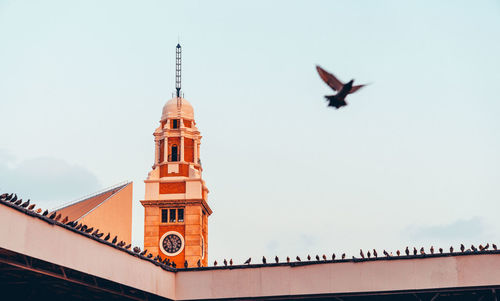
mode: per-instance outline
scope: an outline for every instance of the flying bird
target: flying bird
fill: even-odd
[[[339,80],[332,74],[326,71],[319,66],[316,66],[317,71],[324,82],[331,88],[338,93],[334,95],[326,95],[325,98],[329,101],[328,105],[336,108],[337,109],[343,106],[347,105],[345,99],[347,95],[355,92],[361,88],[366,85],[359,85],[353,86],[353,79],[348,82],[349,83],[344,84]]]

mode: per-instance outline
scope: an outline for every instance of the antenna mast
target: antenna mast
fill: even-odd
[[[181,83],[181,52],[182,52],[180,43],[178,43],[176,47],[176,94],[178,99],[180,97]]]

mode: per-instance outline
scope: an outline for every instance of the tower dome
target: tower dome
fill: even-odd
[[[163,107],[161,121],[171,118],[186,118],[184,119],[194,120],[194,111],[192,106],[186,99],[179,97],[174,97],[168,101]]]

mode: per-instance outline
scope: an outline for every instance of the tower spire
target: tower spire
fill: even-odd
[[[182,51],[180,43],[178,43],[176,47],[176,95],[178,99],[180,97],[181,83],[181,55]]]

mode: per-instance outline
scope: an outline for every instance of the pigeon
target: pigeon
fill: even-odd
[[[27,201],[21,204],[21,207],[24,208],[28,207],[29,203],[30,205],[30,200],[28,199]]]
[[[175,262],[171,262],[173,263],[171,264],[173,268],[176,268],[176,263]]]
[[[323,253],[322,257],[325,262],[327,259],[326,255],[324,254]],[[333,257],[333,256],[332,255],[332,257]],[[332,258],[332,260],[333,260],[333,259]]]
[[[42,215],[43,216],[47,216],[49,212],[48,210],[45,210]]]
[[[188,268],[188,262],[186,259],[184,263],[184,268]]]
[[[374,248],[373,250],[373,254],[376,259],[378,256],[378,254],[376,250]]]
[[[59,221],[62,216],[61,213],[59,213],[54,220],[57,221]]]
[[[2,193],[4,194],[0,195],[0,199],[5,199],[8,195],[8,193]]]
[[[307,259],[310,261],[311,259],[311,257],[308,253]]]
[[[138,247],[134,247],[133,250],[135,253],[138,253],[142,250]]]
[[[101,238],[104,234],[102,231],[101,233],[99,233],[95,235],[97,238]]]
[[[97,229],[91,234],[94,235],[94,236],[99,233],[99,229]]]
[[[225,267],[226,265],[227,267],[228,263],[226,259],[225,258],[223,262]]]
[[[346,255],[344,252],[341,257],[343,261],[345,259]]]
[[[286,260],[288,264],[290,262],[290,258],[287,256]]]
[[[275,256],[275,262],[278,263],[279,263],[279,259],[278,256]]]
[[[116,245],[119,247],[123,247],[126,243],[122,241],[121,241]]]
[[[147,249],[146,249],[139,254],[143,256],[147,253]],[[139,250],[140,250],[140,249],[139,248]]]
[[[35,208],[36,204],[31,204],[27,209],[31,211],[32,210]]]
[[[490,246],[488,242],[484,247],[484,250],[488,250],[489,246]]]
[[[61,222],[61,223],[66,224],[69,220],[68,216],[66,216]]]
[[[43,211],[42,210],[41,207],[40,209],[39,207],[38,209],[34,211],[39,214]]]
[[[84,231],[87,233],[92,233],[94,229],[95,228],[91,227],[87,229]]]
[[[229,264],[230,262],[230,266],[234,265],[233,264],[233,261],[231,257]]]
[[[128,249],[131,247],[131,244],[129,244],[123,248]],[[103,234],[102,232],[101,234]]]
[[[299,256],[296,256],[296,260],[300,262],[301,262],[301,260]]]
[[[450,253],[453,253],[454,249],[453,246],[450,246],[450,250],[449,248]]]
[[[105,241],[109,240],[110,236],[110,235],[109,231],[108,233],[105,237],[104,239]]]
[[[153,256],[151,253],[150,253],[145,257],[150,258]]]
[[[16,202],[17,200],[17,194],[14,194],[14,197],[9,201],[12,202]]]
[[[476,247],[473,245],[471,245],[471,249],[473,252],[477,252],[478,251]]]
[[[315,255],[317,256],[315,257],[317,261],[320,261],[320,259],[319,255]],[[325,255],[325,257],[326,257],[326,256]]]
[[[112,241],[112,242],[114,245],[117,241],[117,236],[115,236]]]
[[[484,248],[481,243],[478,247],[479,249],[479,251],[483,251],[484,249]]]
[[[417,250],[414,246],[413,251],[413,255],[417,255]]]
[[[326,71],[322,68],[320,66],[316,66],[317,71],[322,80],[331,88],[335,91],[337,91],[337,95],[326,95],[325,98],[329,101],[328,105],[336,108],[337,109],[343,106],[346,106],[345,97],[349,94],[353,93],[366,85],[359,85],[353,86],[353,79],[348,82],[349,83],[344,84],[339,80],[332,74]]]
[[[384,248],[383,253],[386,257],[389,257],[390,256],[388,252],[387,252]]]
[[[410,252],[408,246],[407,246],[405,250],[405,253],[408,257],[410,254]]]
[[[262,262],[263,264],[267,264],[267,261],[264,255],[262,258]]]
[[[82,223],[79,223],[75,228],[76,230],[80,230],[82,226]]]
[[[401,252],[400,254],[400,250],[397,250],[396,252],[397,256],[400,256]]]
[[[200,258],[197,262],[197,266],[200,267],[201,267],[201,262]]]
[[[421,255],[425,255],[424,247],[421,247],[420,252]]]
[[[57,212],[53,212],[49,217],[49,219],[53,219],[57,216]]]
[[[244,264],[250,264],[251,261],[251,257],[245,261]]]
[[[462,243],[460,247],[461,252],[464,252],[465,251],[465,247]]]
[[[369,250],[367,253],[367,257],[370,258],[371,258],[371,254]]]
[[[496,252],[497,248],[497,245],[493,243],[492,246],[492,247]]]
[[[84,226],[83,224],[80,230],[83,232],[85,232],[87,229],[88,228],[87,225],[84,224]]]
[[[218,265],[216,264],[218,264],[216,260],[215,260],[213,265],[216,266]]]
[[[336,253],[332,253],[332,258],[331,256],[332,260],[335,260],[336,255],[334,254]]]
[[[360,256],[363,258],[365,258],[365,256],[362,250],[360,248]]]
[[[22,199],[18,199],[20,200],[17,200],[14,204],[18,206],[22,204]]]
[[[434,254],[434,247],[432,246],[431,245],[430,250],[431,254]]]
[[[439,251],[440,252],[438,253],[443,254],[443,250],[440,246]]]

